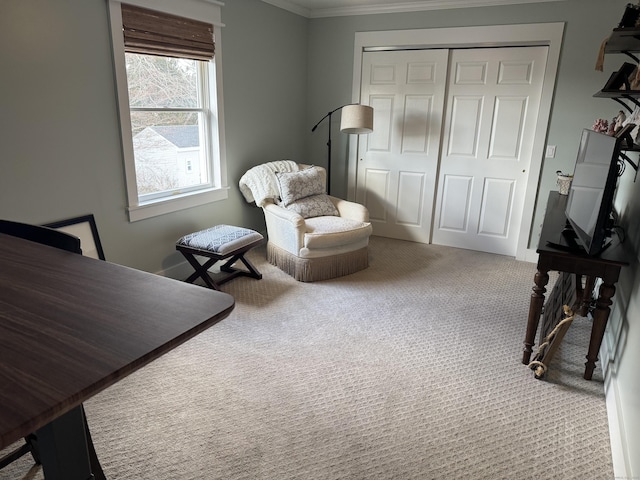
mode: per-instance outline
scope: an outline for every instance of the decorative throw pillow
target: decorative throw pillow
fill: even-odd
[[[299,199],[289,204],[286,208],[297,213],[303,217],[308,218],[322,216],[339,216],[339,213],[335,206],[326,194],[318,194]]]
[[[312,167],[294,172],[279,172],[275,174],[279,184],[281,202],[282,206],[286,207],[297,200],[314,195],[326,193],[323,176],[318,169]]]

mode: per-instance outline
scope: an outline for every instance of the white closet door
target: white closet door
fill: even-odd
[[[503,48],[454,50],[452,54],[449,78],[444,136],[438,181],[435,219],[432,239],[433,243],[508,255],[515,255],[537,119],[547,56],[548,47]]]
[[[356,199],[368,208],[375,235],[428,243],[430,238],[444,103],[448,50],[429,50],[364,52],[363,57],[363,69],[361,87],[361,101],[374,107],[374,132],[368,135],[360,135],[356,193]]]

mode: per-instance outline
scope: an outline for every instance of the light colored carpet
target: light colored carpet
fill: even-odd
[[[86,410],[99,457],[109,480],[163,479],[319,479],[613,479],[613,474],[602,375],[599,363],[592,382],[582,379],[590,327],[588,319],[575,320],[545,380],[538,380],[520,361],[535,265],[501,256],[375,237],[371,241],[369,269],[346,277],[317,283],[298,283],[264,261],[264,249],[253,250],[249,256],[263,274],[262,281],[242,277],[223,286],[237,301],[231,317],[86,402]],[[0,473],[0,478],[43,478],[39,467],[29,473],[29,456]]]

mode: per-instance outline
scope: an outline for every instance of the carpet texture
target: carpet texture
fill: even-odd
[[[265,249],[255,249],[248,256],[263,274],[263,279],[238,278],[222,288],[236,298],[236,308],[227,319],[84,403],[98,455],[109,480],[154,479],[227,479],[231,480],[330,479],[613,479],[613,473],[602,374],[599,362],[592,381],[582,379],[590,329],[589,319],[575,319],[544,380],[535,380],[533,372],[520,362],[535,265],[496,255],[375,237],[371,239],[369,269],[344,277],[316,283],[300,283],[265,262]],[[0,479],[42,479],[42,470],[25,457],[0,473]]]

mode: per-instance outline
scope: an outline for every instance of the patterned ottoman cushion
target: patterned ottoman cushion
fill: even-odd
[[[252,243],[263,239],[264,237],[259,233],[253,230],[245,228],[227,225],[218,225],[211,228],[192,233],[184,236],[178,240],[177,245],[185,246],[200,250],[212,252],[217,254],[223,256],[236,251]]]

